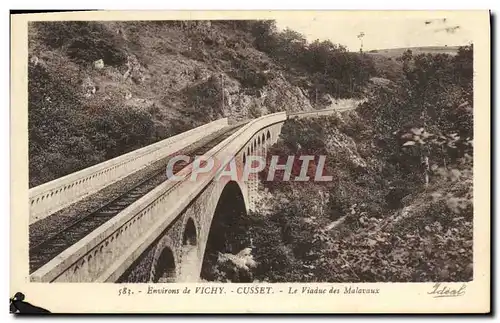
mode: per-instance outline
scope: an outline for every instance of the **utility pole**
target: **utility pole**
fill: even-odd
[[[363,51],[363,38],[365,35],[365,33],[363,32],[359,32],[361,33],[357,36],[358,40],[359,38],[361,43],[360,48],[360,53],[364,52]]]
[[[225,100],[224,85],[224,75],[222,72],[220,76],[221,78],[221,83],[222,99],[222,109],[220,110],[224,111]]]

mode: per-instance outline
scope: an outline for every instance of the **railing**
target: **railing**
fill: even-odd
[[[317,116],[330,115],[335,113],[336,112],[341,112],[350,110],[354,109],[349,107],[350,108],[333,108],[317,110],[303,112],[289,113],[288,115],[288,119],[300,118]]]
[[[195,181],[190,181],[188,175],[185,180],[179,181],[167,180],[81,240],[61,253],[55,258],[40,268],[31,275],[32,281],[98,282],[116,281],[119,277],[189,204],[213,179],[217,172],[208,176],[202,177]],[[219,170],[224,169],[231,157],[236,155],[257,132],[276,123],[284,122],[287,117],[285,112],[281,112],[254,119],[206,153],[205,157],[212,157],[216,160],[223,161],[220,165]],[[180,171],[179,176],[191,174],[192,164]]]
[[[224,118],[193,129],[115,158],[68,175],[33,188],[29,190],[30,216],[30,224],[42,219],[55,212],[82,199],[90,194],[94,193],[115,182],[188,145],[193,143],[206,136],[219,130],[228,125],[228,119]]]

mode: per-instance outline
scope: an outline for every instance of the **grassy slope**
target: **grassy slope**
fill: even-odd
[[[333,175],[333,183],[265,183],[274,194],[263,201],[266,207],[265,217],[250,217],[251,227],[259,234],[254,237],[255,258],[261,265],[255,272],[259,280],[282,281],[331,282],[401,282],[470,281],[473,277],[473,253],[472,156],[455,151],[452,144],[444,158],[454,162],[443,162],[435,150],[430,157],[432,165],[429,186],[424,186],[419,153],[399,149],[399,143],[392,142],[399,134],[392,131],[409,122],[414,125],[411,115],[413,99],[403,96],[413,88],[402,82],[388,86],[380,79],[373,83],[373,97],[357,110],[328,118],[286,123],[282,130],[282,141],[271,149],[271,153],[285,156],[303,154],[326,155],[327,174]],[[460,99],[446,91],[436,91],[429,99],[438,110],[445,111],[446,124],[440,124],[442,131],[459,131],[465,140],[472,121],[472,115],[459,107],[469,100],[470,88],[465,84]],[[452,66],[447,66],[446,73],[457,72]]]
[[[238,226],[247,228],[249,235],[244,237],[233,237],[247,243],[252,239],[255,247],[253,254],[259,265],[255,271],[255,279],[276,282],[382,282],[468,281],[472,279],[472,226],[473,214],[471,204],[459,204],[472,199],[472,174],[467,171],[470,165],[460,167],[460,179],[446,174],[432,177],[430,187],[424,188],[421,182],[412,180],[381,154],[368,123],[355,110],[327,118],[287,122],[283,129],[284,138],[270,151],[274,154],[285,155],[308,154],[307,147],[316,149],[315,154],[326,155],[326,174],[333,176],[333,181],[320,183],[309,182],[263,183],[273,193],[261,199],[267,211],[242,219]]]
[[[259,116],[264,113],[286,110],[298,111],[312,108],[307,98],[299,88],[290,85],[277,65],[265,54],[255,49],[250,35],[232,27],[229,22],[209,25],[205,23],[123,22],[52,22],[31,24],[29,29],[30,85],[30,186],[35,186],[167,137],[222,117],[238,120]],[[105,68],[95,69],[92,62],[103,58]],[[274,72],[266,74],[266,69]]]
[[[415,56],[419,54],[443,54],[456,55],[459,46],[425,46],[423,47],[417,47],[397,48],[373,50],[366,52],[373,60],[375,64],[375,67],[379,76],[392,80],[396,80],[402,72],[402,66],[401,62],[397,61],[397,58],[402,56],[403,53],[407,50],[411,50],[413,55]]]

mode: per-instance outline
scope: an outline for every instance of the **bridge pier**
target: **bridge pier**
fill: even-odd
[[[200,282],[200,274],[202,269],[205,251],[213,223],[213,219],[219,219],[223,213],[228,211],[227,206],[231,207],[238,201],[237,194],[241,195],[241,210],[245,212],[248,203],[242,194],[247,188],[242,189],[240,185],[245,185],[241,182],[213,181],[178,218],[171,226],[167,228],[157,240],[132,264],[120,278],[118,282]]]
[[[249,143],[246,151],[251,152],[246,156],[256,156],[261,157],[266,160],[268,149],[277,142],[282,129],[283,123],[278,123],[264,129],[255,135]],[[257,207],[258,198],[259,198],[258,194],[260,183],[260,178],[258,174],[251,174],[248,181],[247,181],[249,205],[248,209],[251,211],[255,211]]]

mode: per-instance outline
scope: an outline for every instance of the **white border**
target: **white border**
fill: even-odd
[[[368,9],[491,9],[498,14],[499,2],[491,0],[459,1],[448,2],[431,0],[419,0],[410,5],[406,2],[400,1],[386,1],[382,4],[380,1],[360,0],[341,1],[327,5],[321,0],[310,0],[306,2],[302,1],[291,0],[281,3],[272,4],[264,0],[255,0],[245,3],[241,2],[213,0],[209,2],[200,0],[196,1],[188,0],[174,3],[143,0],[139,1],[124,0],[120,1],[89,0],[79,4],[66,1],[20,1],[2,1],[2,21],[0,25],[2,29],[1,37],[4,50],[1,51],[4,71],[9,70],[9,25],[8,8],[24,9],[22,8],[36,8],[73,9],[78,8],[135,9],[209,9],[213,10],[224,9]],[[4,72],[1,77],[3,96],[6,108],[1,109],[0,122],[2,122],[1,128],[0,145],[3,152],[0,169],[3,180],[0,186],[0,195],[4,225],[1,226],[4,233],[2,237],[5,246],[9,246],[9,225],[10,181],[5,180],[9,178],[10,162],[7,152],[10,146],[9,127],[9,81],[10,75]],[[3,261],[2,266],[2,288],[8,290],[9,264],[8,253],[9,247],[3,247],[2,252]],[[498,83],[496,83],[493,93],[500,93]],[[499,138],[500,130],[494,129],[494,137]],[[499,200],[500,194],[497,190],[494,200]],[[93,321],[100,321],[104,319],[92,317]],[[492,42],[495,46],[495,53],[498,54],[496,42]],[[498,125],[499,117],[498,112],[495,120]],[[176,320],[180,318],[169,317],[168,320]],[[439,318],[423,318],[432,321]],[[495,149],[500,145],[497,139]],[[498,229],[498,219],[494,228]],[[13,316],[9,314],[8,319],[12,320]],[[8,291],[3,293],[5,298]],[[345,318],[335,317],[336,320]],[[69,320],[72,318],[65,318],[62,320]],[[303,6],[307,2],[307,7]]]

